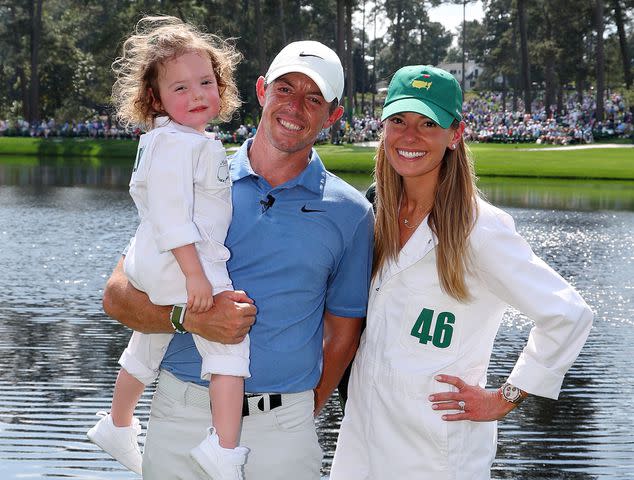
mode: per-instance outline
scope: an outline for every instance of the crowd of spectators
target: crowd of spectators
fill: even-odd
[[[123,129],[118,127],[115,123],[108,120],[107,117],[97,117],[92,120],[57,122],[53,119],[30,122],[20,119],[14,121],[4,120],[0,120],[0,136],[43,137],[43,138],[56,137],[112,138],[116,139],[131,138],[137,138],[140,133],[140,129]]]
[[[605,122],[597,121],[594,113],[596,106],[593,96],[586,95],[582,102],[578,102],[576,94],[570,94],[565,97],[563,112],[552,108],[546,108],[540,98],[533,102],[530,114],[526,113],[521,102],[519,108],[513,111],[503,109],[502,93],[484,92],[464,102],[463,109],[466,126],[465,135],[468,142],[539,143],[562,145],[591,143],[596,140],[623,137],[634,138],[633,116],[620,95],[613,93],[605,98]],[[35,122],[0,120],[0,136],[61,137],[112,138],[118,139],[127,138],[137,139],[142,132],[138,129],[123,129],[104,115],[91,120],[58,122],[52,119]],[[376,141],[381,129],[380,119],[369,114],[361,117],[353,117],[352,122],[344,121],[339,122],[339,130],[334,132],[322,130],[318,142],[353,143]],[[241,143],[255,134],[257,126],[250,124],[241,124],[238,128],[227,131],[216,125],[212,128],[217,137],[225,143]]]
[[[526,113],[522,105],[515,111],[504,110],[501,93],[487,92],[465,102],[463,110],[467,127],[465,133],[467,140],[481,142],[528,143],[563,145],[590,143],[599,140],[622,137],[631,137],[634,133],[632,112],[628,109],[622,97],[614,92],[605,99],[605,121],[597,121],[595,114],[596,107],[595,98],[588,95],[579,102],[575,93],[565,95],[563,110],[559,112],[552,108],[546,108],[542,100],[538,99],[531,104],[531,114]]]

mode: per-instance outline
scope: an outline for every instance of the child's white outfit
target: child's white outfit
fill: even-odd
[[[187,300],[186,280],[171,249],[194,243],[206,276],[213,288],[213,294],[233,289],[226,267],[230,254],[224,243],[232,215],[231,184],[225,152],[221,142],[208,135],[161,117],[156,120],[154,129],[141,136],[130,184],[130,193],[138,209],[140,224],[130,243],[124,262],[124,270],[130,282],[148,295],[152,303],[159,305],[185,304]],[[156,379],[165,352],[172,338],[173,334],[143,334],[135,331],[118,362],[125,370],[144,384],[149,385]],[[209,380],[212,374],[249,377],[249,336],[238,345],[224,345],[192,335],[202,359],[201,378]],[[139,432],[138,421],[130,427],[116,428],[108,414],[88,432],[89,439],[136,473],[141,473],[141,455],[135,439]],[[217,435],[213,432],[193,451],[194,459],[208,475],[221,479],[242,479],[242,469],[248,448],[224,449],[219,446]]]
[[[232,213],[229,170],[222,142],[163,117],[156,120],[156,128],[141,136],[134,168],[130,183],[130,192],[139,212],[140,224],[125,256],[124,270],[131,283],[138,289],[147,293],[152,303],[159,305],[183,304],[187,302],[185,278],[171,250],[188,244],[195,244],[206,275],[213,287],[214,294],[233,289],[226,267],[229,252],[224,243]],[[135,331],[119,362],[124,369],[147,386],[158,377],[159,366],[173,334],[144,334]],[[216,374],[249,377],[249,338],[236,345],[226,345],[209,341],[194,335],[196,346],[202,357],[201,378],[209,380],[211,374]]]

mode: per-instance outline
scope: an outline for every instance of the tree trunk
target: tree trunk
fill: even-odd
[[[361,95],[362,93],[361,102],[361,109],[362,115],[365,115],[365,104],[366,82],[365,50],[366,25],[365,18],[365,0],[363,0],[362,9],[362,29],[361,36],[362,34],[361,57]]]
[[[31,26],[31,41],[30,66],[29,99],[28,118],[30,121],[39,120],[40,114],[40,91],[39,68],[39,55],[42,31],[42,0],[31,0],[30,6]]]
[[[375,118],[375,110],[376,100],[377,86],[376,63],[376,54],[377,56],[376,47],[376,40],[377,14],[377,10],[375,5],[374,9],[373,42],[373,56],[372,79],[372,99],[371,116]]]
[[[555,67],[555,57],[550,54],[544,66],[545,92],[545,106],[548,117],[550,118],[551,114],[551,109],[550,107],[556,104],[556,87],[557,85]]]
[[[346,42],[347,46],[346,51],[346,67],[347,103],[346,107],[348,120],[350,126],[353,127],[354,99],[354,71],[352,58],[354,45],[353,44],[352,25],[353,17],[352,6],[353,0],[346,0]]]
[[[596,38],[595,58],[596,64],[596,117],[597,121],[603,121],[604,117],[604,104],[603,99],[605,88],[605,60],[603,36],[604,32],[603,7],[603,0],[595,0],[595,20],[597,37]]]
[[[336,50],[339,57],[343,62],[345,50],[345,5],[344,0],[337,0],[337,37]]]
[[[262,20],[261,5],[260,0],[254,0],[255,20],[256,25],[257,51],[257,55],[259,75],[264,75],[267,70],[265,51],[265,46],[263,24]],[[284,40],[284,46],[286,43]]]
[[[344,0],[337,0],[336,5],[337,18],[336,19],[336,51],[340,59],[344,60],[345,46],[345,7]],[[340,130],[341,119],[338,119],[331,127],[331,142],[337,144],[341,143],[340,142],[339,134]],[[340,103],[341,103],[343,99],[339,99]]]
[[[282,39],[282,43],[285,47],[288,42],[286,30],[285,19],[285,15],[284,0],[279,0],[279,17]],[[259,18],[255,20],[261,25],[261,17],[257,17]]]
[[[630,67],[630,59],[628,49],[626,33],[624,27],[623,13],[620,4],[620,0],[613,0],[615,19],[619,37],[619,42],[623,67],[624,79],[627,90],[632,86],[632,75]]]
[[[525,0],[517,0],[518,20],[520,35],[521,65],[522,86],[524,93],[525,112],[531,113],[531,89],[530,68],[528,52],[527,27],[525,7]]]
[[[583,72],[579,69],[578,69],[576,73],[576,78],[575,83],[576,89],[577,103],[582,104],[583,104],[584,90],[584,83],[585,85]]]
[[[402,6],[402,2],[399,0],[396,2],[397,8],[395,23],[394,53],[395,66],[395,70],[402,66],[402,51],[401,47],[402,41],[402,32],[403,28],[402,21],[403,15]]]
[[[466,52],[465,48],[466,38],[466,5],[467,1],[463,0],[463,17],[462,40],[462,66],[461,87],[464,93],[465,90],[465,74]]]
[[[30,106],[29,97],[29,91],[26,73],[22,65],[18,65],[16,68],[17,77],[19,81],[20,89],[22,104],[22,109],[23,117],[28,120],[32,119],[31,118]]]

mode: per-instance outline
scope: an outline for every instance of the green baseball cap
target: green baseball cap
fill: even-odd
[[[428,117],[443,128],[449,128],[454,120],[461,120],[462,104],[463,98],[460,86],[456,79],[447,71],[428,65],[404,66],[395,73],[389,85],[386,99],[384,105],[381,119],[382,121],[395,114],[405,112],[414,112]]]

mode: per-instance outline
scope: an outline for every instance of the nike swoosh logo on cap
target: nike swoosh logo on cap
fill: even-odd
[[[314,57],[318,58],[323,59],[322,57],[318,55],[312,54],[302,52],[298,55],[301,57]]]

